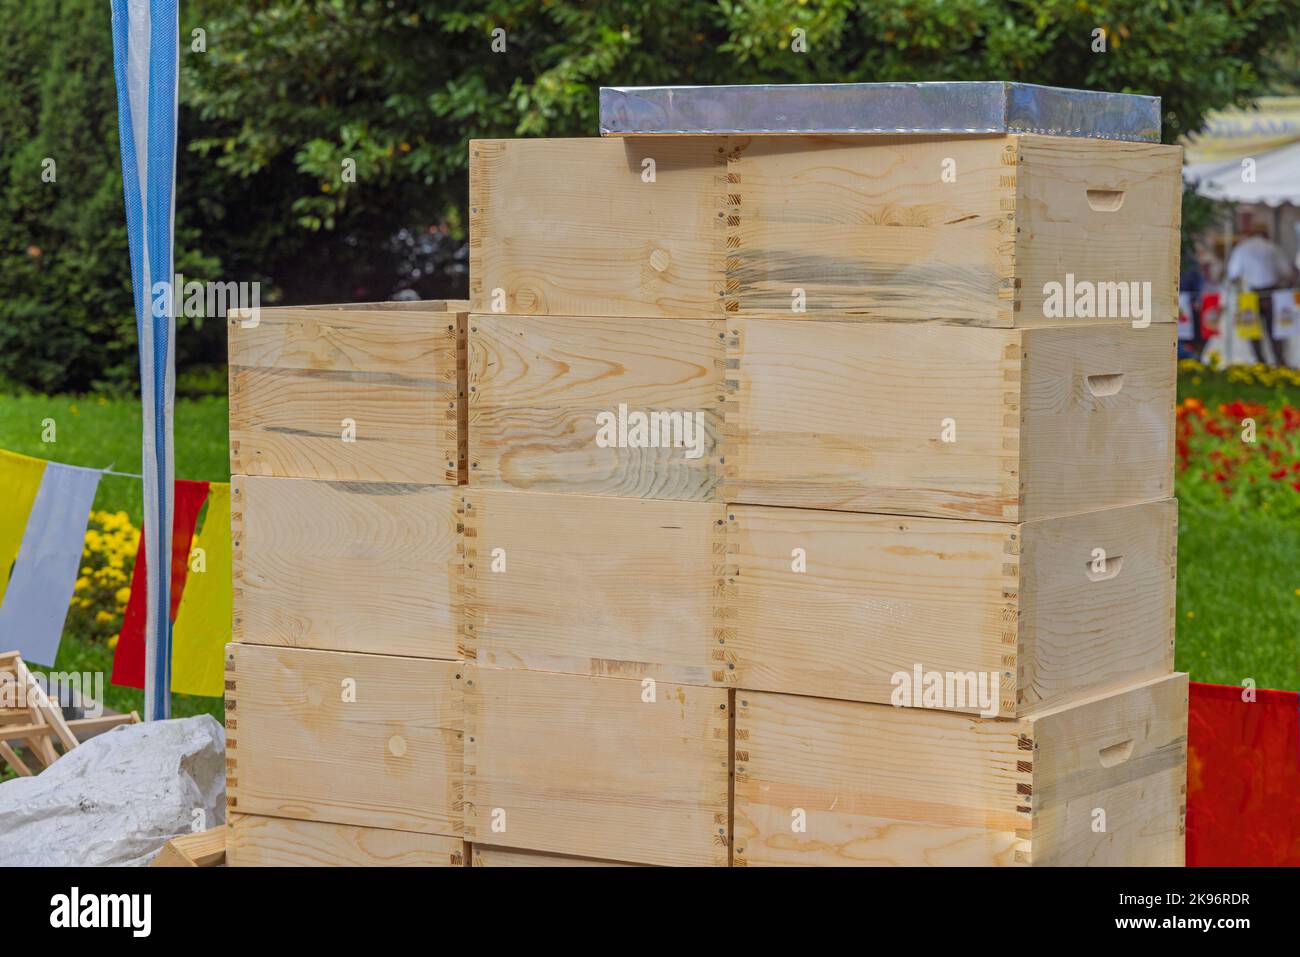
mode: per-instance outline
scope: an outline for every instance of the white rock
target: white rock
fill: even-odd
[[[122,726],[94,737],[70,751],[36,776],[0,783],[0,866],[90,866],[147,864],[170,838],[220,824],[225,820],[224,733],[222,726],[209,715]]]

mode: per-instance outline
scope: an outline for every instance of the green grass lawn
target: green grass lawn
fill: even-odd
[[[0,448],[72,465],[113,468],[117,471],[139,473],[141,465],[140,401],[131,399],[0,394]],[[227,402],[223,396],[176,400],[174,415],[176,477],[221,482],[229,481]],[[118,711],[143,710],[142,691],[109,685],[114,652],[100,639],[69,632],[65,632],[54,671],[104,673],[106,706]],[[96,510],[128,512],[137,528],[142,522],[142,482],[134,479],[105,476],[99,486],[94,506]],[[172,712],[176,717],[206,712],[223,719],[223,699],[172,695]],[[41,440],[47,418],[54,420],[55,441],[47,444]]]
[[[1300,689],[1300,529],[1295,522],[1245,514],[1228,509],[1184,509],[1180,510],[1178,550],[1176,665],[1197,681],[1237,685],[1250,677],[1258,687],[1291,690]]]
[[[96,467],[137,474],[141,471],[141,438],[140,401],[99,397],[0,396],[0,449],[80,466]],[[223,397],[208,397],[196,399],[177,399],[174,410],[175,474],[177,478],[224,482],[229,480],[227,401]],[[106,475],[99,486],[95,509],[127,512],[138,527],[142,520],[142,485],[141,481]],[[54,443],[42,442],[45,419],[52,419],[56,430]]]
[[[1193,680],[1235,685],[1252,678],[1259,688],[1300,690],[1300,521],[1235,507],[1189,506],[1185,495],[1179,511],[1176,667],[1189,673]],[[1192,396],[1212,407],[1238,400],[1276,407],[1286,404],[1300,407],[1300,388],[1287,384],[1264,385],[1231,381],[1226,374],[1209,371],[1180,373],[1178,385],[1179,401]]]

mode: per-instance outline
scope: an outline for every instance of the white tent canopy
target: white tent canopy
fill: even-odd
[[[1276,207],[1287,204],[1300,205],[1300,140],[1250,157],[1216,162],[1190,164],[1184,168],[1184,178],[1201,196],[1214,200]],[[1253,160],[1253,170],[1248,170],[1247,160]]]

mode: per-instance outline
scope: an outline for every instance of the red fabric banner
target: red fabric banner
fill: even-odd
[[[1192,866],[1300,866],[1300,696],[1293,692],[1255,690],[1255,701],[1243,701],[1244,688],[1192,682],[1190,688],[1188,746],[1188,781],[1186,865]]]
[[[115,652],[111,683],[123,687],[143,688],[145,659],[146,591],[147,572],[145,542],[142,536],[132,576],[131,590]],[[198,516],[208,496],[210,483],[176,479],[173,510],[172,573],[170,620],[174,622],[182,597],[189,566],[190,551]]]

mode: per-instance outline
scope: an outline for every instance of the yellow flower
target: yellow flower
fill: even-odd
[[[118,643],[119,636],[115,634],[108,639],[107,644],[108,648],[111,650],[115,649]]]
[[[104,529],[118,534],[113,537],[119,537],[121,532],[122,533],[131,528],[128,514],[120,511],[116,513],[104,513],[101,522]]]
[[[114,598],[119,605],[126,605],[129,601],[131,591],[129,587],[121,587],[116,592]],[[1296,591],[1300,594],[1300,589]]]
[[[95,619],[97,623],[102,624],[110,622],[114,619],[114,615],[104,610],[101,610],[96,613]]]
[[[74,586],[74,591],[85,591],[91,586],[91,580],[87,577],[82,576],[77,579]]]
[[[1190,619],[1194,619],[1195,617],[1195,613],[1191,611],[1187,611],[1187,618]]]

